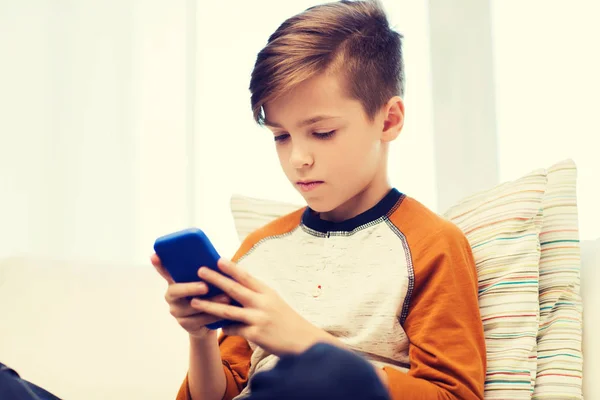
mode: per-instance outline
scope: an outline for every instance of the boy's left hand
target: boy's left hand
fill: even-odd
[[[208,301],[197,298],[191,301],[191,306],[199,311],[226,319],[240,322],[241,323],[223,328],[224,333],[228,335],[242,336],[247,340],[256,344],[272,354],[279,356],[283,354],[297,354],[306,350],[322,338],[326,333],[306,320],[297,313],[272,289],[232,262],[221,258],[217,264],[220,270],[234,279],[231,279],[206,267],[200,268],[198,274],[201,279],[220,288],[231,298],[238,301],[243,307]]]

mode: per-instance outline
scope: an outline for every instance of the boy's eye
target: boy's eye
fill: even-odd
[[[274,136],[274,140],[277,142],[283,141],[287,139],[291,135],[287,134],[280,134],[282,135],[278,135]]]
[[[326,132],[320,133],[322,132],[314,132],[313,134],[317,137],[321,139],[326,139],[331,137],[335,134],[335,130],[331,130],[333,131]]]

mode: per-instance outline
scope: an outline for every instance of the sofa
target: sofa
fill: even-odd
[[[22,377],[48,389],[63,399],[110,400],[129,399],[173,399],[187,369],[187,336],[170,315],[164,297],[166,284],[149,263],[145,265],[111,265],[20,257],[2,260],[0,264],[0,361],[17,370]],[[584,304],[584,394],[587,399],[600,399],[600,382],[592,378],[600,376],[600,343],[592,337],[596,329],[600,329],[600,239],[581,243],[582,261],[581,288]]]

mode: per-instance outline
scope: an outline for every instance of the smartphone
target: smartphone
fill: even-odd
[[[157,239],[154,244],[154,250],[160,259],[162,264],[169,273],[173,280],[178,283],[191,282],[197,282],[202,281],[198,275],[198,269],[203,266],[210,268],[224,275],[228,276],[220,271],[217,266],[217,262],[220,257],[218,253],[204,232],[196,227],[168,234]],[[203,298],[211,298],[224,292],[221,289],[207,282],[208,290],[207,294],[196,297]],[[233,324],[235,321],[225,320],[221,320],[214,323],[207,325],[207,328],[214,330]],[[233,305],[241,305],[233,300]]]

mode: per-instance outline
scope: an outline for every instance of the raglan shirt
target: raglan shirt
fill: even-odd
[[[470,245],[462,232],[453,224],[434,213],[412,198],[392,189],[376,206],[355,217],[340,223],[322,220],[317,213],[307,207],[280,218],[249,235],[233,258],[242,267],[275,290],[290,306],[311,323],[333,335],[387,373],[390,393],[393,400],[482,399],[486,366],[486,355],[483,330],[478,304],[476,270]],[[249,393],[248,379],[257,372],[274,367],[278,358],[240,337],[220,335],[218,339],[227,383],[224,400],[241,399]],[[180,389],[177,400],[191,400],[187,377]]]

